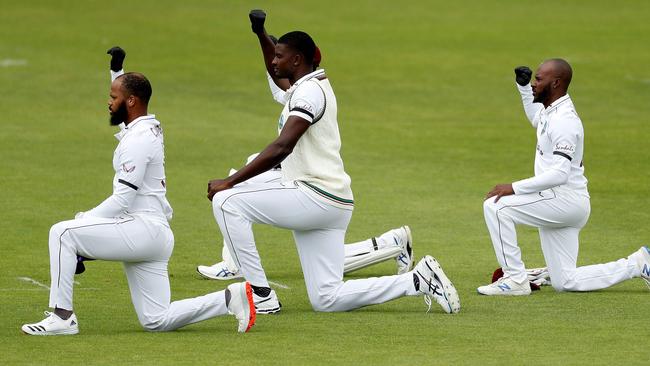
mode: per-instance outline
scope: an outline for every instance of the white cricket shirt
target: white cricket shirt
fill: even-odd
[[[345,209],[353,209],[353,196],[351,188],[351,180],[345,171],[340,153],[341,143],[337,119],[337,106],[336,99],[331,86],[322,68],[304,76],[295,83],[286,93],[286,103],[279,119],[278,129],[280,133],[289,116],[298,116],[308,121],[310,126],[298,141],[293,151],[282,163],[282,180],[286,182],[291,181],[296,181],[301,189],[323,201]]]
[[[111,218],[124,214],[145,214],[164,222],[171,220],[173,211],[166,197],[166,186],[164,164],[164,148],[163,133],[159,123],[153,114],[137,118],[115,135],[119,142],[113,157],[113,167],[115,171],[113,182],[113,194],[96,207],[84,214],[89,216]]]
[[[584,148],[584,132],[582,123],[568,94],[558,99],[546,108],[540,103],[533,103],[534,98],[530,84],[523,87],[517,84],[522,100],[525,112],[532,125],[537,128],[537,143],[535,159],[535,176],[530,178],[518,181],[513,183],[513,188],[516,194],[523,194],[539,192],[554,187],[561,186],[588,195],[587,186],[587,180],[584,174],[583,158]]]

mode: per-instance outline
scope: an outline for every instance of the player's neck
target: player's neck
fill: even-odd
[[[128,116],[125,122],[124,122],[126,127],[127,126],[133,121],[136,119],[147,115],[147,110],[145,107],[144,109],[140,108],[139,109],[133,110],[128,112]]]
[[[313,72],[313,66],[311,65],[301,65],[294,73],[290,79],[290,81],[289,79],[291,85],[295,84],[295,82],[299,80],[306,75],[307,75]]]
[[[551,95],[547,100],[543,103],[545,108],[547,108],[557,100],[561,98],[567,94],[567,92],[568,91],[564,90]]]

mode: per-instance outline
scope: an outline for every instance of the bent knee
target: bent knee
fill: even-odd
[[[315,296],[310,296],[310,300],[313,310],[317,312],[331,312],[342,311],[336,307],[336,292],[330,292],[332,293],[319,294]]]
[[[501,206],[500,202],[495,202],[494,197],[492,197],[485,200],[484,199],[483,206],[485,214],[495,214],[497,211]]]
[[[162,316],[145,316],[139,319],[141,325],[145,330],[153,332],[157,332],[164,331],[168,330],[165,324],[164,317]]]
[[[576,282],[571,274],[565,274],[561,276],[551,277],[551,286],[558,292],[576,291]]]
[[[233,200],[236,200],[236,197],[233,197],[232,193],[229,189],[225,191],[220,191],[214,195],[212,201],[213,209],[215,212],[220,211],[218,212],[227,211],[231,211],[233,206],[232,205]]]
[[[322,302],[312,302],[312,307],[314,311],[319,312],[334,312],[339,311],[330,304]]]
[[[59,222],[51,226],[50,231],[49,233],[50,237],[56,237],[60,236],[64,233],[67,228],[67,227],[64,222]]]

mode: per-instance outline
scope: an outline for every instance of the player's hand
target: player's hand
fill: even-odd
[[[264,30],[264,24],[266,16],[266,14],[263,10],[259,9],[255,9],[250,11],[249,16],[253,33],[258,34],[263,32]]]
[[[110,67],[112,71],[116,72],[123,69],[123,62],[126,56],[126,52],[118,46],[110,48],[107,52],[107,54],[111,55]]]
[[[495,203],[498,202],[499,199],[504,196],[512,195],[514,194],[514,190],[512,186],[512,184],[498,184],[487,194],[486,199],[486,200],[492,197],[496,196]]]
[[[212,200],[214,195],[219,192],[225,190],[232,188],[232,184],[225,180],[220,179],[217,179],[209,181],[208,186],[208,192],[207,197],[211,202]]]
[[[529,67],[525,66],[519,66],[514,69],[514,70],[516,77],[516,82],[521,86],[525,86],[529,84],[532,76],[532,71]]]

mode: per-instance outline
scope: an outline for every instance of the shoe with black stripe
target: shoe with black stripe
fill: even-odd
[[[413,270],[413,278],[415,289],[424,295],[425,302],[428,306],[430,311],[432,298],[440,305],[445,312],[450,314],[459,312],[461,307],[459,297],[457,291],[452,283],[447,277],[436,259],[427,255],[417,264]]]
[[[66,320],[61,318],[52,312],[45,311],[46,318],[37,323],[31,324],[24,324],[20,329],[25,333],[31,335],[47,336],[52,335],[73,335],[79,333],[77,319],[74,313]]]
[[[401,248],[400,254],[395,258],[397,266],[397,273],[400,274],[406,273],[411,270],[413,266],[414,258],[412,247],[413,240],[412,238],[411,231],[409,226],[403,226],[397,229],[392,230],[395,235],[394,240],[397,245]]]
[[[258,294],[253,293],[253,298],[255,307],[258,314],[272,314],[280,312],[281,308],[281,304],[279,300],[275,291],[271,290],[268,296],[264,297],[256,295]]]

